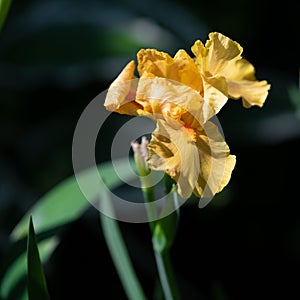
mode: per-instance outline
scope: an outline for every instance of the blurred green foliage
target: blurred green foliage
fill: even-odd
[[[11,3],[11,0],[1,0],[0,3],[0,30],[2,29],[3,25],[5,22],[7,15],[8,14]]]

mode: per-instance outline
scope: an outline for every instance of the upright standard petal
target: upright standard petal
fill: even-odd
[[[209,40],[206,41],[205,48],[201,41],[197,40],[194,44],[191,49],[194,54],[196,58],[196,61],[201,70],[201,72],[208,76],[214,76],[221,73],[227,68],[228,64],[235,64],[233,63],[241,58],[241,54],[243,50],[241,46],[237,42],[233,41],[220,33],[214,32],[209,34]]]
[[[137,54],[138,66],[138,70],[140,77],[161,77],[180,82],[192,88],[200,93],[203,93],[203,88],[202,79],[199,73],[196,65],[194,61],[187,53],[187,52],[181,49],[177,52],[173,58],[168,54],[164,52],[157,51],[156,49],[141,49]]]

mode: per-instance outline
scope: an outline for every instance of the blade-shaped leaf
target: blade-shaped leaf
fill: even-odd
[[[59,240],[56,234],[61,226],[73,221],[85,212],[87,208],[91,205],[80,190],[75,176],[71,176],[63,181],[39,199],[36,203],[22,218],[13,230],[10,237],[14,246],[18,242],[26,237],[27,233],[30,216],[34,218],[35,233],[38,234],[50,231],[52,236],[46,235],[47,239],[41,240],[38,244],[40,250],[42,262],[46,261],[54,250]],[[1,282],[0,289],[0,299],[2,296],[5,300],[12,293],[16,284],[24,277],[26,270],[25,253],[18,252],[16,256],[9,260],[12,262],[1,272],[0,277]],[[118,174],[114,169],[114,167],[111,162],[102,163],[98,165],[98,169],[103,181],[110,190],[123,184],[123,181],[130,181],[136,176],[134,172],[129,172],[128,167],[128,158],[114,159],[114,165],[118,165]],[[90,189],[89,195],[94,195],[95,199],[99,194],[99,186],[94,186],[90,184],[91,178],[91,170],[88,169],[83,171],[78,175],[83,182],[88,182]],[[45,243],[45,255],[41,252]]]
[[[11,233],[11,237],[13,241],[17,241],[26,235],[28,221],[31,214],[35,220],[35,231],[38,233],[52,229],[70,222],[79,217],[91,204],[84,196],[79,187],[75,176],[71,176],[51,190],[34,205],[22,218]],[[135,174],[132,172],[128,172],[128,158],[122,158],[120,159],[115,159],[113,164],[118,165],[118,175],[114,170],[114,168],[111,162],[106,162],[99,165],[98,169],[103,181],[109,189],[115,188],[123,183],[122,179],[130,181]],[[89,169],[79,174],[81,182],[86,182],[86,184],[90,186],[89,195],[91,196],[97,197],[99,192],[99,185],[94,186],[89,183],[94,181],[93,179],[94,173]]]
[[[124,289],[129,300],[145,300],[146,298],[143,291],[132,265],[131,260],[129,255],[118,224],[117,220],[100,213],[100,217],[103,231],[106,242],[111,256],[121,281]],[[107,200],[105,195],[103,195],[101,205],[105,205],[105,210],[110,211],[110,215],[114,215],[108,198]]]
[[[31,300],[42,300],[40,299],[46,300],[50,299],[49,295],[45,276],[39,253],[38,247],[33,224],[32,217],[30,217],[29,226],[29,230],[27,242],[27,277],[28,299]]]
[[[0,0],[0,31],[2,28],[4,23],[8,12],[11,4],[11,0]]]
[[[26,251],[16,258],[10,266],[5,275],[1,283],[0,290],[0,294],[3,299],[9,299],[9,297],[12,292],[17,292],[15,287],[21,279],[21,278],[25,278],[26,274]],[[42,262],[46,262],[55,249],[59,242],[59,238],[56,235],[51,237],[43,240],[38,243],[40,258]],[[27,299],[27,293],[24,294],[25,299]],[[18,293],[22,293],[21,289]]]

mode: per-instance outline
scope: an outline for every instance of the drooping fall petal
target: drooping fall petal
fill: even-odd
[[[267,97],[269,88],[269,84],[267,84],[267,81],[254,81],[242,80],[240,81],[228,81],[228,89],[230,92],[232,100],[233,99],[237,99],[242,98],[243,104],[244,107],[248,108],[254,105],[261,107],[264,105],[265,100]]]
[[[258,81],[255,76],[255,69],[252,64],[242,57],[243,48],[239,44],[220,33],[216,32],[209,33],[209,39],[204,46],[202,42],[197,40],[192,47],[192,51],[196,58],[195,58],[199,71],[206,80],[213,86],[230,98],[235,99],[242,98],[244,107],[256,105],[261,107],[264,103],[267,97],[270,86],[266,80]],[[204,99],[209,101],[214,106],[216,106],[216,114],[226,102],[221,98],[220,105],[215,105],[219,97],[212,97],[209,100],[206,96],[206,89],[204,86]],[[227,92],[222,88],[219,87],[225,86],[218,81],[225,80],[227,84]],[[209,79],[214,78],[215,84]]]
[[[228,183],[235,165],[235,156],[230,154],[229,148],[219,131],[217,126],[210,122],[207,129],[199,132],[196,129],[196,136],[191,134],[191,128],[187,128],[179,123],[170,125],[166,120],[158,120],[156,129],[152,134],[152,138],[149,145],[149,153],[148,164],[151,169],[164,171],[177,181],[178,188],[178,192],[181,197],[186,198],[190,197],[192,193],[200,197],[213,197],[216,193],[221,191]]]
[[[197,140],[197,145],[199,152],[200,161],[202,162],[201,167],[201,172],[196,185],[194,192],[198,197],[211,198],[217,193],[221,191],[228,183],[231,177],[231,175],[236,163],[236,159],[235,155],[230,154],[230,150],[219,128],[215,123],[209,121],[204,124],[204,130]]]
[[[176,126],[171,126],[164,120],[158,120],[156,129],[152,134],[152,138],[148,147],[149,151],[148,162],[150,169],[163,171],[170,175],[174,179],[175,179],[178,185],[178,194],[184,198],[190,197],[195,187],[200,170],[200,166],[198,149],[195,143],[191,143],[187,142],[186,135],[181,124],[177,123]]]

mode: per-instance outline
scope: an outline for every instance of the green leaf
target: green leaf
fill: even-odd
[[[0,0],[0,31],[2,28],[4,23],[9,10],[11,4],[11,0]]]
[[[126,294],[129,300],[142,300],[146,299],[143,291],[132,265],[130,257],[127,250],[126,246],[119,228],[117,220],[100,213],[100,218],[105,239],[113,261]],[[110,211],[110,215],[113,215],[112,207],[110,205],[109,199],[103,195],[101,205],[105,205],[105,211]]]
[[[22,278],[26,276],[26,262],[27,258],[26,256],[26,252],[24,252],[17,257],[9,267],[1,283],[0,289],[0,293],[1,297],[5,299],[9,299],[10,294],[14,292],[15,293],[17,292],[22,293],[22,288],[18,291],[16,291],[16,286],[20,280]],[[51,237],[43,240],[38,243],[40,258],[42,262],[47,261],[50,256],[53,252],[59,242],[59,239],[56,235]],[[27,293],[24,294],[25,300],[27,297]]]
[[[50,230],[70,222],[78,218],[91,204],[82,193],[79,187],[75,176],[71,176],[58,185],[41,198],[22,218],[13,230],[11,234],[12,241],[17,241],[26,235],[28,222],[31,214],[35,219],[35,231],[38,233]],[[111,162],[106,162],[98,165],[98,170],[103,180],[108,188],[111,189],[115,188],[123,183],[123,182],[115,171]],[[94,174],[93,170],[88,169],[79,174],[80,178],[80,181],[89,186],[89,196],[95,198],[97,197],[100,189],[99,185],[94,185]],[[113,164],[118,165],[118,172],[124,180],[130,180],[134,176],[134,172],[128,172],[128,158],[115,159]]]
[[[40,257],[36,238],[33,224],[32,217],[30,217],[29,226],[29,232],[27,242],[27,268],[28,290],[28,299],[31,300],[42,300],[40,299],[46,300],[50,299],[46,282],[46,279],[44,273],[43,268]]]
[[[61,227],[73,221],[82,215],[91,204],[84,196],[79,187],[75,176],[71,176],[63,181],[39,199],[36,203],[22,218],[13,230],[10,236],[13,246],[20,242],[26,237],[28,230],[28,225],[31,215],[34,219],[34,228],[37,235],[43,234],[48,238],[38,242],[42,262],[46,261],[51,255],[59,241],[57,234]],[[24,253],[26,249],[24,246],[23,253],[18,252],[14,257],[10,258],[11,262],[7,267],[3,269],[0,275],[1,284],[0,289],[0,297],[7,299],[10,294],[14,291],[14,287],[19,283],[26,273],[26,258]],[[113,189],[123,184],[123,180],[131,181],[136,173],[128,171],[128,157],[114,160],[114,164],[118,165],[118,175],[115,171],[111,162],[102,163],[98,165],[98,170],[108,189]],[[88,185],[89,189],[89,196],[99,197],[99,185],[95,186],[93,178],[94,170],[87,169],[78,174],[80,180]],[[49,231],[51,235],[49,238]]]

